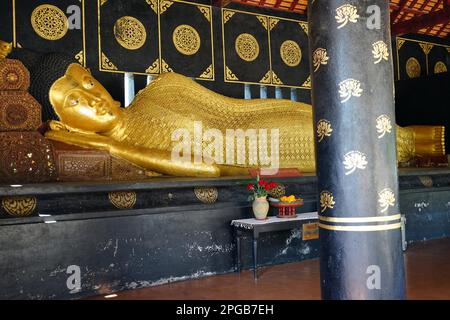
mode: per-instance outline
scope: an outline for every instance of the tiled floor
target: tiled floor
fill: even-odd
[[[235,273],[209,277],[197,280],[180,282],[142,289],[131,290],[117,293],[116,299],[145,299],[184,300],[211,299],[238,300],[243,299],[247,300],[282,299],[320,299],[319,274],[319,259],[268,267],[260,269],[260,278],[255,282],[251,271],[244,271],[240,274]],[[450,238],[413,244],[407,249],[405,262],[407,274],[407,293],[408,299],[450,299]],[[89,298],[92,299],[104,299],[103,296]]]

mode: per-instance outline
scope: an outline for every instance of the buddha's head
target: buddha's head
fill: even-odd
[[[61,122],[72,128],[84,131],[91,132],[101,133],[109,131],[115,128],[120,120],[121,114],[120,103],[114,100],[105,88],[91,75],[90,71],[77,64],[74,63],[69,65],[64,75],[53,83],[49,91],[49,100],[56,114]]]
[[[11,53],[12,49],[12,43],[10,43],[0,40],[0,60],[5,58]]]
[[[80,131],[92,133],[104,133],[114,129],[119,122],[122,114],[119,102],[115,101],[104,87],[91,75],[90,71],[79,64],[71,57],[62,53],[40,53],[24,49],[14,49],[10,56],[14,59],[21,60],[30,72],[31,82],[29,91],[42,106],[43,121],[57,120],[69,130]]]

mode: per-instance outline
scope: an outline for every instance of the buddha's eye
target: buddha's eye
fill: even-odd
[[[80,100],[78,96],[76,95],[71,95],[67,98],[67,102],[68,106],[72,107],[77,106],[80,102]]]
[[[94,83],[92,79],[90,78],[86,78],[83,82],[83,87],[88,90],[93,88],[94,87]]]

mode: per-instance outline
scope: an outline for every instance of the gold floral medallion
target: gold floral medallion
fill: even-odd
[[[435,64],[434,69],[434,73],[436,74],[440,73],[444,73],[448,71],[447,68],[446,64],[444,62],[440,61],[439,61]]]
[[[420,76],[421,72],[421,67],[419,62],[416,58],[412,57],[411,57],[407,60],[406,65],[406,71],[409,78],[416,78]]]
[[[66,16],[62,10],[55,6],[46,4],[38,6],[34,9],[31,15],[31,24],[33,28],[37,35],[44,39],[53,41],[58,40],[64,37],[68,30],[68,20]]]
[[[35,209],[37,204],[36,198],[32,197],[10,197],[2,199],[2,207],[9,215],[17,217],[23,217],[31,215]]]
[[[218,198],[218,192],[217,188],[213,187],[196,187],[198,188],[194,188],[194,192],[198,200],[199,200],[203,203],[207,204],[211,204],[216,202]]]
[[[290,40],[285,40],[282,44],[280,48],[280,54],[282,59],[285,64],[291,67],[295,67],[299,65],[301,61],[302,57],[302,53],[300,48],[298,44],[294,41]]]
[[[236,52],[241,59],[248,62],[254,61],[258,57],[260,49],[258,43],[256,39],[253,35],[246,33],[241,33],[236,39],[235,44],[235,48]]]
[[[129,50],[136,50],[140,48],[145,44],[146,38],[146,30],[143,24],[137,19],[133,17],[129,16],[123,16],[117,20],[114,26],[114,35],[118,43],[123,47]]]
[[[110,201],[116,208],[121,209],[132,209],[134,206],[136,202],[137,198],[137,196],[135,192],[110,192],[108,195]]]
[[[192,27],[188,25],[184,24],[176,27],[173,33],[173,42],[177,50],[181,53],[185,55],[192,55],[198,52],[200,48],[201,44],[201,39],[199,33]]]

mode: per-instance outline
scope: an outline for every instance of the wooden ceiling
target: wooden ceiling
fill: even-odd
[[[425,34],[445,38],[450,37],[450,0],[390,0],[391,21],[393,34],[416,33]],[[216,5],[224,6],[230,2],[242,3],[245,4],[305,14],[307,10],[307,0],[216,0]]]

